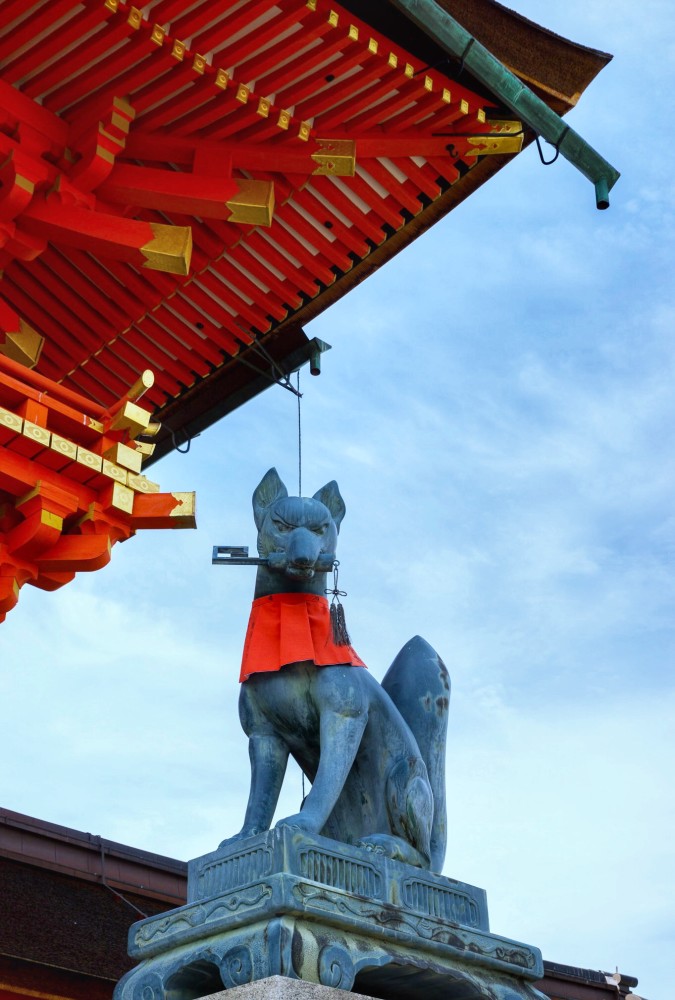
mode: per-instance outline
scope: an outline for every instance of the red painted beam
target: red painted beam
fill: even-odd
[[[302,65],[305,73],[309,68],[307,60],[324,60],[325,56],[322,44],[311,46],[324,37],[334,28],[334,20],[324,9],[304,14],[300,29],[293,34],[293,51],[298,54],[296,58],[301,61],[295,65]],[[248,85],[275,71],[280,62],[286,62],[291,51],[288,38],[284,37],[275,44],[268,45],[264,50],[236,64],[235,74],[238,80]],[[257,82],[255,91],[265,96],[276,92],[262,90]],[[222,63],[220,52],[217,59]]]
[[[171,24],[171,32],[176,38],[191,38],[191,46],[195,52],[204,52],[216,49],[220,42],[244,30],[270,9],[269,0],[248,0],[242,9],[224,13],[224,17],[214,18],[213,4],[208,2],[178,18]],[[211,28],[206,28],[207,23],[215,20],[215,25]],[[217,60],[220,65],[225,65],[218,55]]]
[[[190,215],[210,217],[228,220],[233,210],[227,203],[240,196],[241,181],[227,176],[218,176],[136,166],[118,163],[113,168],[108,178],[97,188],[97,194],[105,200],[116,204],[140,206],[168,213],[177,212]]]
[[[89,41],[83,56],[88,62],[90,54],[97,60],[69,81],[65,72],[62,78],[68,81],[53,89],[44,103],[48,108],[61,110],[77,104],[80,100],[102,88],[109,94],[114,80],[116,93],[125,94],[132,92],[127,81],[121,83],[117,91],[117,80],[124,75],[128,77],[130,68],[136,67],[145,60],[149,62],[163,43],[164,35],[145,25],[136,27],[136,20],[130,24],[131,15],[126,24],[116,25],[114,31],[109,28],[97,46],[94,41]],[[125,42],[119,49],[115,48],[124,38]]]
[[[347,60],[358,53],[360,57],[362,49],[357,40],[349,32],[349,27],[338,29],[339,19],[330,12],[326,23],[328,38],[321,34],[324,39],[321,44],[308,52],[301,52],[279,68],[275,68],[256,81],[256,92],[264,96],[281,95],[275,98],[277,104],[284,105],[285,96],[283,92],[296,85],[296,81],[302,81],[298,86],[304,88],[296,93],[298,101],[308,84],[310,74],[315,91],[326,83],[326,75],[332,73],[334,67],[342,67],[342,59]],[[240,70],[243,80],[247,74],[243,66]]]
[[[241,29],[252,24],[256,16],[255,9],[249,15],[250,1],[231,25],[219,23],[215,29],[211,28],[194,38],[192,44],[196,51],[215,50],[217,63],[224,67],[235,66],[234,74],[237,79],[244,81],[238,68],[241,62],[260,52],[264,52],[271,43],[299,22],[310,12],[306,0],[287,0],[279,5],[284,9],[239,39],[235,37]],[[269,3],[260,3],[261,13],[274,9]],[[229,38],[237,39],[230,43]]]
[[[164,255],[163,240],[170,237],[167,226],[155,226],[146,222],[63,204],[53,197],[48,198],[35,198],[22,214],[19,226],[31,235],[67,245],[95,254],[129,262],[145,268],[152,261],[156,248],[161,244],[160,254]]]
[[[71,18],[64,24],[55,23],[51,32],[45,37],[37,39],[35,45],[21,54],[3,69],[3,74],[8,81],[14,83],[20,80],[23,93],[32,98],[43,95],[82,66],[102,55],[118,41],[124,38],[133,30],[126,22],[120,21],[115,25],[116,14],[100,0],[82,0],[83,9],[75,9]],[[107,29],[93,40],[87,37],[94,30],[106,24]]]
[[[145,129],[155,130],[169,126],[175,129],[185,116],[194,115],[206,104],[210,106],[216,101],[221,114],[226,114],[231,104],[229,96],[225,96],[225,78],[216,73],[209,67],[200,72],[194,69],[194,62],[179,65],[133,97],[138,113],[138,123]],[[145,106],[153,105],[146,111]]]

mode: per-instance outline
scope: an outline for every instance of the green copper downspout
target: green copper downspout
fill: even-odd
[[[595,185],[597,208],[602,209],[609,207],[609,193],[620,174],[553,111],[450,15],[433,0],[389,0],[443,48],[458,59],[474,76],[504,102],[524,123],[550,143]]]

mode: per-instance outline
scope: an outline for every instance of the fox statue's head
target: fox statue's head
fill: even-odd
[[[257,546],[259,555],[268,559],[268,565],[259,569],[256,594],[285,590],[323,592],[325,582],[322,576],[333,567],[340,524],[345,512],[345,505],[335,481],[331,481],[310,498],[289,496],[286,488],[273,467],[267,472],[253,494],[253,511],[258,534]]]

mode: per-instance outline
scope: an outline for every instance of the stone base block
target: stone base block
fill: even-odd
[[[210,995],[201,1000],[343,1000],[344,992],[332,988],[279,976],[275,976],[260,981]],[[352,993],[350,995],[351,1000],[374,1000],[362,994]],[[230,997],[226,997],[229,991]]]
[[[539,950],[490,933],[485,895],[481,889],[397,862],[371,851],[280,828],[231,845],[189,863],[187,905],[135,923],[130,929],[129,954],[141,962],[116,987],[115,1000],[192,1000],[277,979],[303,981],[298,998],[307,996],[306,985],[323,987],[391,1000],[422,997],[426,1000],[541,1000],[531,983],[544,974]],[[241,997],[265,996],[254,991]]]

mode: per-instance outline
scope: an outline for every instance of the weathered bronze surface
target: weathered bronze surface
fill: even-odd
[[[241,723],[249,739],[251,789],[242,830],[220,846],[268,830],[272,821],[290,753],[313,784],[299,813],[279,820],[278,825],[359,845],[416,866],[441,871],[445,853],[446,823],[444,780],[445,744],[450,687],[447,670],[434,650],[419,636],[406,643],[380,685],[368,670],[347,665],[317,666],[310,660],[285,664],[280,671],[255,673],[242,685],[239,710]],[[324,597],[327,591],[325,565],[332,565],[345,506],[335,481],[326,485],[311,498],[290,497],[276,470],[270,469],[253,494],[254,515],[258,531],[258,553],[266,562],[257,568],[255,598],[278,593],[303,593]]]

